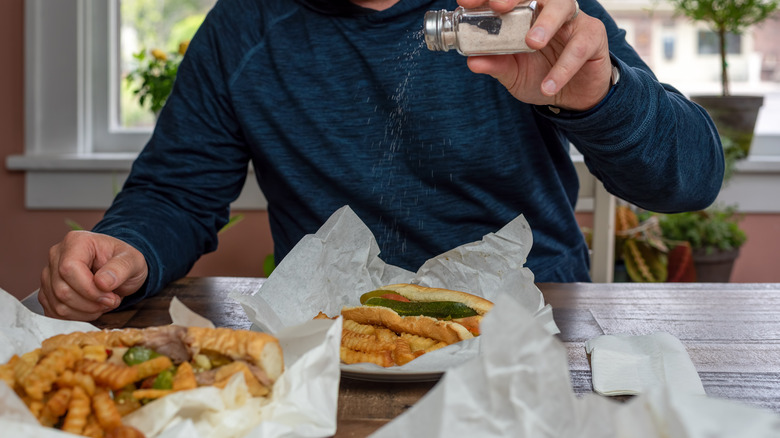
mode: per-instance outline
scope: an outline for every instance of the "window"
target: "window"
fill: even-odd
[[[700,30],[698,33],[698,53],[702,55],[715,54],[719,54],[720,52],[718,35],[716,33],[708,30]],[[737,55],[742,53],[742,40],[740,35],[729,33],[726,36],[726,50],[727,54]]]
[[[117,117],[112,123],[119,129],[151,129],[154,123],[154,116],[147,103],[144,107],[140,106],[137,97],[133,91],[138,88],[138,83],[131,83],[126,80],[127,73],[139,66],[138,54],[148,59],[150,49],[158,49],[172,58],[179,56],[180,45],[190,40],[204,19],[209,9],[215,4],[216,0],[113,0],[119,3],[117,20],[119,24],[118,29],[113,31],[118,39],[118,57],[119,73],[111,75],[111,80],[118,82],[111,90],[118,90],[112,95]]]
[[[674,53],[675,39],[673,35],[665,35],[663,38],[663,52],[665,60],[670,61],[674,59]]]
[[[151,133],[151,125],[140,118],[134,121],[126,89],[122,79],[130,65],[127,60],[144,45],[166,47],[169,42],[184,38],[195,26],[190,22],[200,20],[216,0],[25,0],[25,155],[9,156],[6,165],[9,170],[25,170],[25,203],[27,208],[104,209],[110,205],[117,186],[123,182],[137,153],[143,148]],[[234,204],[234,208],[265,209],[266,202],[252,178],[248,178],[245,190]],[[158,40],[152,39],[155,34],[169,36]]]
[[[26,92],[28,104],[28,153],[138,153],[148,139],[154,122],[153,114],[139,107],[124,76],[133,66],[133,54],[145,48],[169,48],[173,42],[190,38],[215,0],[110,0],[106,1],[72,0],[62,1],[26,0],[26,60],[28,71]]]

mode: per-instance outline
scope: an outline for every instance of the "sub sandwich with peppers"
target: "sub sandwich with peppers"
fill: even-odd
[[[54,427],[70,433],[93,437],[143,437],[142,432],[121,423],[123,416],[154,400],[176,392],[207,386],[224,387],[235,373],[241,373],[252,396],[263,397],[269,394],[275,381],[283,371],[283,354],[277,338],[264,333],[224,328],[204,328],[171,325],[141,329],[105,330],[58,335],[44,340],[40,348],[13,358],[0,367],[0,380],[5,381],[25,403],[42,425]]]

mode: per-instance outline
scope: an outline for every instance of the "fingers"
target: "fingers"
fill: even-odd
[[[49,254],[49,263],[42,271],[39,298],[46,315],[58,318],[90,321],[119,305],[122,297],[134,292],[144,283],[147,273],[146,265],[142,254],[128,244],[109,236],[89,232],[80,231],[68,233],[61,243],[52,247]]]
[[[538,2],[539,13],[533,25],[526,36],[526,43],[531,49],[539,50],[546,46],[559,30],[565,26],[573,23],[572,17],[578,12],[578,3],[574,0],[548,0]]]
[[[507,12],[513,9],[517,4],[526,2],[524,0],[459,0],[458,4],[463,7],[469,9],[475,8],[487,5],[495,11],[500,13]]]
[[[583,109],[596,104],[605,96],[609,88],[609,80],[611,73],[611,63],[609,59],[609,51],[606,32],[601,22],[596,19],[579,13],[577,23],[572,25],[572,35],[560,50],[552,49],[558,52],[557,58],[541,84],[541,93],[547,96],[554,96],[561,92],[575,77],[579,75],[578,92],[584,101],[589,101],[590,104],[578,105]],[[557,44],[553,41],[551,45]]]
[[[507,89],[512,90],[517,80],[518,72],[518,68],[513,64],[517,64],[517,57],[499,55],[497,56],[476,56],[467,58],[467,65],[472,72],[480,74],[486,74],[491,76],[503,84]]]

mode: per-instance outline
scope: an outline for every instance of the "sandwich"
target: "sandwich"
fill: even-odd
[[[105,330],[58,335],[44,340],[40,348],[19,356],[15,355],[5,364],[0,366],[0,380],[4,380],[25,403],[41,424],[79,435],[95,437],[143,437],[142,432],[122,424],[122,417],[148,403],[173,393],[208,386],[224,387],[235,373],[241,373],[252,397],[267,397],[283,370],[283,354],[277,338],[264,333],[224,328],[204,328],[171,325],[144,329]]]
[[[361,306],[345,307],[340,312],[344,319],[340,354],[342,362],[349,364],[364,362],[374,363],[384,367],[403,365],[424,354],[479,335],[479,327],[482,317],[492,309],[493,303],[485,298],[465,292],[439,288],[431,288],[413,284],[393,284],[365,293],[360,298]],[[320,314],[320,318],[328,316]]]

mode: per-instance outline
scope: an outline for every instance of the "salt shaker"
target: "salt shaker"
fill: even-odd
[[[426,46],[433,51],[447,51],[453,48],[465,56],[505,54],[534,51],[525,44],[525,36],[536,19],[536,0],[519,4],[511,11],[501,14],[497,13],[486,7],[470,9],[459,7],[452,11],[434,10],[426,12],[424,19],[424,31]]]

